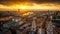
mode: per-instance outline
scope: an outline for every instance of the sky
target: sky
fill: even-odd
[[[60,11],[60,0],[0,0],[0,8],[4,9],[1,7],[12,6],[10,5],[21,4],[25,4],[27,2],[28,5],[40,5],[42,9],[42,5],[43,7],[44,5],[47,6],[52,6],[53,7],[54,5],[54,9],[56,6]],[[44,8],[45,8],[46,7],[44,7]]]
[[[55,3],[60,4],[60,0],[0,0],[0,4],[7,5],[15,3],[26,2],[31,2],[40,4],[41,3]]]

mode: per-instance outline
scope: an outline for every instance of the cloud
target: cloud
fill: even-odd
[[[13,4],[16,3],[25,2],[29,2],[40,3],[55,3],[60,4],[60,0],[0,0],[0,4],[7,5]]]

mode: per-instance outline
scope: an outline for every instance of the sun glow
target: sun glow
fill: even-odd
[[[22,9],[26,9],[28,7],[24,6],[20,6],[19,8]]]

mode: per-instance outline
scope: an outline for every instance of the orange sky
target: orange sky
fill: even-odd
[[[9,6],[7,5],[0,4],[0,10],[15,10],[19,9],[28,10],[60,10],[60,5],[55,3],[44,3],[40,4],[34,3],[27,3],[26,1],[26,3],[14,4]]]

